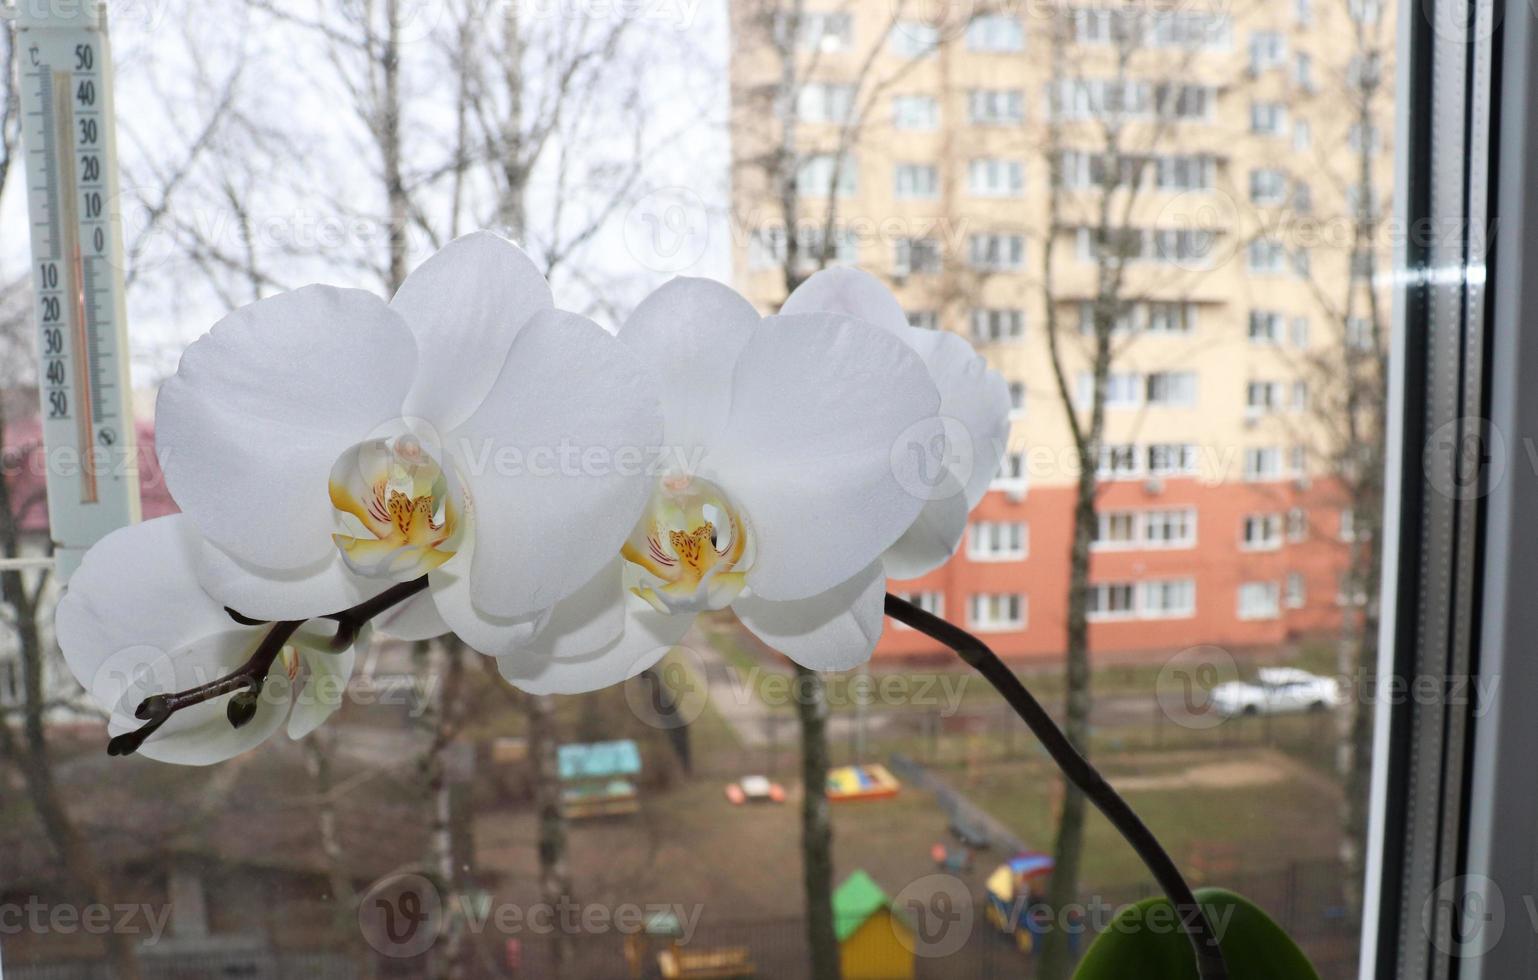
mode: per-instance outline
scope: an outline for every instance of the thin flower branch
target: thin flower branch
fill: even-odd
[[[1042,706],[1017,677],[989,647],[970,633],[889,593],[885,600],[886,615],[945,644],[993,685],[1038,738],[1065,775],[1091,800],[1140,856],[1175,909],[1193,946],[1200,980],[1227,980],[1228,972],[1214,928],[1172,859],[1142,820],[1090,762],[1071,743]]]
[[[227,612],[234,621],[245,626],[269,626],[268,631],[249,658],[233,671],[212,681],[180,692],[152,695],[139,704],[133,714],[146,724],[135,730],[116,736],[109,741],[107,750],[110,757],[133,754],[178,711],[234,692],[226,712],[231,725],[239,729],[254,717],[263,686],[282,649],[307,620],[267,622],[249,618],[228,607]],[[319,617],[337,622],[337,631],[331,642],[332,649],[339,652],[355,642],[363,624],[428,587],[426,575],[411,581],[397,584],[373,597],[345,610]]]

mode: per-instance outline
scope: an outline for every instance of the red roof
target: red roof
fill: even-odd
[[[46,502],[46,457],[43,451],[40,420],[34,417],[11,423],[5,427],[3,446],[3,474],[10,487],[12,505],[22,532],[44,534],[48,529]],[[153,422],[141,419],[136,425],[143,518],[147,519],[177,512],[177,508],[167,489],[155,454]]]

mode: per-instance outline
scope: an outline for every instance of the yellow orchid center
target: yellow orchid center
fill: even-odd
[[[742,590],[753,555],[749,524],[741,511],[718,485],[699,477],[670,476],[659,482],[646,511],[621,551],[627,562],[627,583],[632,591],[663,613],[725,608]]]
[[[333,467],[329,485],[336,521],[335,541],[347,566],[360,575],[406,582],[442,565],[455,554],[463,531],[463,502],[444,469],[415,436],[409,435],[363,442],[344,453]]]

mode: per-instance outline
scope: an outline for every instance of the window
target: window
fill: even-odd
[[[1140,473],[1138,447],[1134,444],[1107,444],[1100,447],[1097,465],[1097,473],[1101,478],[1110,480],[1137,477]]]
[[[1303,27],[1311,26],[1313,19],[1312,4],[1312,0],[1294,0],[1294,19],[1298,26]]]
[[[1136,589],[1134,583],[1128,582],[1090,584],[1087,595],[1087,604],[1088,618],[1094,621],[1134,618],[1137,611],[1135,601]]]
[[[1180,443],[1154,443],[1147,446],[1148,473],[1154,476],[1175,476],[1196,474],[1198,468],[1198,454],[1196,445]]]
[[[968,237],[969,263],[972,268],[987,271],[1015,271],[1022,268],[1025,260],[1025,240],[1022,234],[974,234]]]
[[[1104,405],[1108,408],[1132,408],[1142,404],[1144,392],[1143,376],[1134,372],[1114,372],[1106,376],[1105,383]],[[1094,377],[1092,372],[1084,371],[1077,375],[1076,399],[1079,406],[1087,409],[1093,404],[1094,388]]]
[[[1287,202],[1288,190],[1288,176],[1283,170],[1269,168],[1263,168],[1250,171],[1249,192],[1251,203],[1259,205],[1279,205]]]
[[[1350,17],[1356,22],[1364,24],[1376,24],[1382,17],[1382,0],[1349,0],[1348,9]]]
[[[1271,619],[1279,616],[1279,590],[1276,582],[1248,582],[1240,585],[1238,589],[1238,617],[1242,620]]]
[[[1309,341],[1310,327],[1308,317],[1299,316],[1292,319],[1290,325],[1290,341],[1293,346],[1299,348],[1307,348]]]
[[[1286,519],[1286,532],[1287,540],[1292,543],[1298,543],[1307,539],[1308,533],[1308,522],[1306,513],[1302,508],[1294,507],[1287,512]]]
[[[1353,123],[1348,130],[1348,145],[1353,152],[1360,153],[1377,154],[1381,148],[1380,130],[1377,126],[1369,124],[1365,126],[1360,123]]]
[[[1028,536],[1027,525],[1022,522],[1004,522],[978,521],[970,525],[968,535],[968,558],[979,561],[1023,560],[1028,554]]]
[[[1291,390],[1289,406],[1293,411],[1305,411],[1309,405],[1309,389],[1307,380],[1295,380],[1291,386]]]
[[[1097,525],[1091,546],[1097,550],[1113,550],[1133,548],[1139,544],[1139,526],[1136,513],[1131,511],[1111,511],[1097,513]]]
[[[1282,65],[1286,59],[1287,48],[1285,40],[1281,34],[1272,31],[1256,32],[1251,35],[1249,51],[1250,63],[1249,68],[1252,73],[1259,74]]]
[[[1253,551],[1262,550],[1274,550],[1281,547],[1282,517],[1277,514],[1254,514],[1243,517],[1241,537],[1241,547],[1245,550]]]
[[[894,591],[895,594],[923,610],[937,617],[944,618],[945,612],[944,593],[936,590],[906,591]],[[899,630],[912,628],[894,620]]]
[[[941,38],[938,26],[917,21],[903,20],[893,24],[889,37],[891,51],[898,57],[912,59],[933,56],[937,51]]]
[[[1196,307],[1194,303],[1176,302],[1150,302],[1146,308],[1146,331],[1151,334],[1187,335],[1194,330],[1196,319]]]
[[[1016,197],[1022,195],[1024,188],[1024,165],[1023,161],[983,158],[970,161],[968,171],[968,187],[970,195],[982,197]]]
[[[1011,405],[1011,415],[1018,418],[1026,413],[1027,390],[1026,385],[1022,382],[1016,381],[1011,381],[1008,386]]]
[[[1345,543],[1355,541],[1357,537],[1355,516],[1353,508],[1343,508],[1340,512],[1338,538]]]
[[[990,632],[1013,631],[1023,629],[1026,623],[1027,605],[1025,596],[1017,593],[981,593],[970,596],[969,620],[971,628],[979,632]]]
[[[756,269],[775,269],[783,266],[786,256],[786,238],[782,227],[755,229],[750,240],[749,255],[749,266]],[[818,226],[801,228],[798,236],[799,266],[802,271],[811,272],[820,266],[818,257],[822,254],[825,228]],[[849,264],[858,262],[858,236],[842,228],[835,228],[830,258],[835,262]]]
[[[1342,572],[1338,577],[1336,603],[1341,606],[1362,606],[1367,604],[1369,597],[1364,587],[1359,583],[1355,581],[1349,572]]]
[[[999,471],[993,482],[993,486],[1007,489],[1014,489],[1024,485],[1026,479],[1024,453],[1019,452],[1006,452],[1001,458]]]
[[[1311,124],[1306,120],[1300,120],[1294,122],[1292,143],[1294,152],[1302,153],[1310,150],[1312,145],[1312,131]]]
[[[1024,92],[1018,89],[978,89],[968,92],[969,120],[975,125],[995,125],[1018,124],[1024,122]]]
[[[1284,388],[1281,381],[1252,381],[1246,383],[1246,409],[1252,415],[1269,413],[1277,410],[1281,407]]]
[[[1289,572],[1286,578],[1286,604],[1289,609],[1298,609],[1304,607],[1306,601],[1304,577],[1300,572]]]
[[[1249,313],[1248,324],[1248,339],[1253,344],[1277,344],[1281,341],[1283,318],[1281,314],[1269,311],[1254,310]]]
[[[803,161],[797,173],[797,189],[799,193],[808,197],[827,197],[831,193],[841,197],[852,196],[856,191],[857,168],[848,156],[841,159],[831,154],[818,154],[809,157]]]
[[[1277,480],[1281,478],[1281,453],[1277,447],[1250,447],[1244,451],[1244,479],[1251,481]]]
[[[896,129],[914,131],[927,131],[937,129],[940,121],[940,110],[938,100],[931,96],[910,94],[893,96],[893,124]]]
[[[985,309],[973,309],[971,316],[972,335],[975,343],[995,343],[1021,340],[1024,335],[1024,312],[1018,309]]]
[[[833,53],[846,50],[852,45],[852,16],[847,12],[804,12],[800,18],[797,44],[803,50]],[[778,22],[776,31],[777,37],[784,38],[786,34],[785,26],[789,19],[782,16]]]
[[[898,199],[934,199],[938,194],[939,179],[937,169],[934,165],[903,163],[895,165],[894,176],[894,193]]]
[[[1146,402],[1150,405],[1177,407],[1190,407],[1196,403],[1197,377],[1193,371],[1161,371],[1149,373],[1146,377]]]
[[[903,277],[914,274],[938,274],[943,266],[939,241],[927,238],[898,238],[894,244],[894,276]]]
[[[1143,542],[1149,549],[1175,549],[1193,547],[1196,537],[1196,510],[1190,508],[1151,510],[1143,514]]]
[[[923,329],[935,330],[939,328],[939,320],[937,312],[933,310],[911,310],[906,313],[907,322],[910,326]]]
[[[1196,589],[1194,580],[1187,578],[1152,580],[1141,583],[1139,615],[1143,618],[1153,619],[1189,617],[1195,615]]]
[[[855,86],[847,84],[817,83],[806,83],[798,94],[797,102],[798,116],[802,121],[812,123],[844,123],[850,119],[854,104]]]
[[[1274,102],[1254,102],[1251,107],[1251,132],[1257,135],[1274,136],[1283,135],[1287,127],[1287,114],[1285,104]]]
[[[1315,89],[1312,57],[1306,53],[1300,52],[1295,55],[1293,75],[1294,84],[1305,93],[1312,93]]]
[[[1154,229],[1118,228],[1108,237],[1098,229],[1079,227],[1075,231],[1077,250],[1081,261],[1092,262],[1103,256],[1118,258],[1125,262],[1140,261],[1177,264],[1188,267],[1203,264],[1210,257],[1216,240],[1214,232],[1203,229],[1160,228]]]
[[[1132,42],[1155,48],[1222,49],[1229,45],[1231,38],[1231,21],[1226,15],[1202,11],[1091,5],[1073,9],[1074,40],[1083,44],[1120,44]]]
[[[1362,316],[1351,316],[1345,320],[1345,343],[1351,348],[1357,350],[1370,350],[1374,345],[1374,337],[1373,322],[1370,317]]]
[[[1283,243],[1273,238],[1263,237],[1250,242],[1246,251],[1248,272],[1262,274],[1277,274],[1287,272],[1290,267],[1288,252]]]
[[[1015,16],[1001,15],[979,15],[967,25],[965,38],[968,51],[983,53],[1008,53],[1024,51],[1025,35],[1023,24]]]
[[[1307,447],[1300,445],[1291,445],[1288,450],[1288,467],[1293,476],[1300,478],[1306,477],[1308,473],[1308,452]]]
[[[1214,158],[1206,155],[1161,155],[1153,158],[1152,169],[1155,175],[1155,186],[1161,190],[1175,192],[1210,190],[1215,186],[1216,162]]]

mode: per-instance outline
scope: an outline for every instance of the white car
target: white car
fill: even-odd
[[[1210,693],[1212,707],[1217,713],[1228,716],[1267,714],[1307,711],[1321,711],[1336,707],[1340,704],[1341,694],[1338,682],[1332,678],[1323,677],[1295,668],[1264,668],[1257,670],[1257,682],[1230,681],[1215,686]]]

